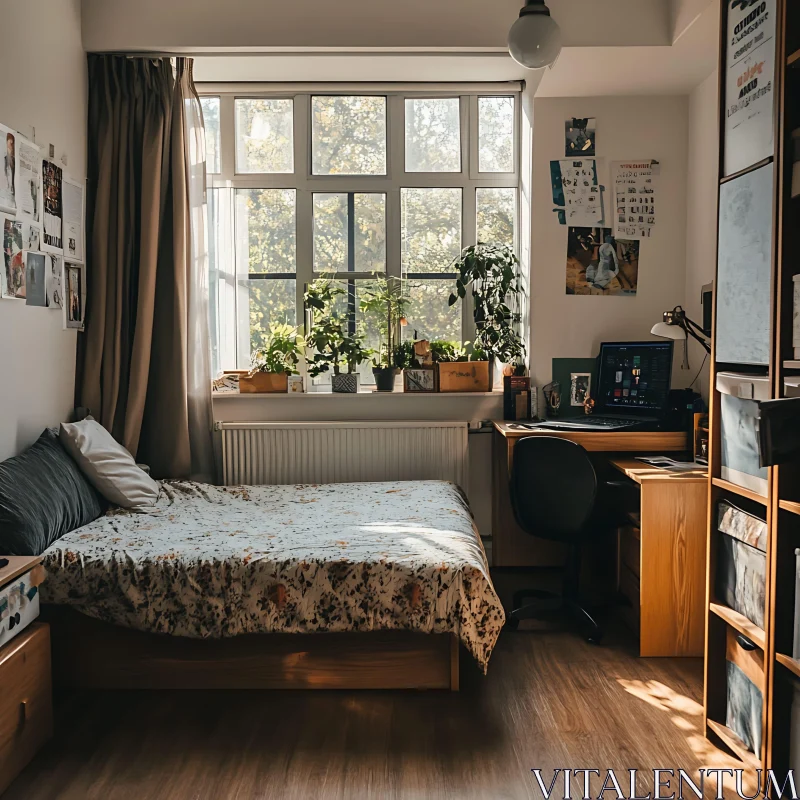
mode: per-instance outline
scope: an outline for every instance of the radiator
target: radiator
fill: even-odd
[[[466,489],[468,484],[468,424],[463,422],[233,423],[223,422],[216,425],[222,436],[223,485],[265,485],[413,480],[448,480]]]

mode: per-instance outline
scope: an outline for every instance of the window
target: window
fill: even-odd
[[[378,321],[359,317],[359,299],[375,272],[400,279],[410,300],[404,336],[469,342],[475,336],[469,306],[447,306],[454,282],[453,263],[465,245],[479,241],[517,245],[518,167],[518,102],[515,94],[375,92],[366,87],[360,92],[281,93],[219,92],[201,98],[206,128],[208,175],[208,214],[213,370],[246,368],[272,322],[304,323],[302,299],[306,285],[321,273],[332,275],[346,291],[340,299],[352,330],[363,330],[368,344],[376,339]],[[373,382],[369,364],[362,369],[362,382]]]

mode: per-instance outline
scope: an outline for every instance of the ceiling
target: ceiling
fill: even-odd
[[[253,54],[207,54],[195,56],[195,79],[199,82],[403,82],[472,82],[525,80],[538,97],[665,95],[687,94],[716,69],[719,8],[717,2],[708,2],[699,14],[688,22],[672,46],[565,46],[555,66],[545,70],[531,71],[518,66],[506,52],[488,48],[483,52],[456,53],[409,50],[402,52],[369,51],[277,52]]]

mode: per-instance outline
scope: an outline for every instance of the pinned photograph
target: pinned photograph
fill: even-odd
[[[60,256],[53,254],[45,254],[45,285],[47,301],[47,307],[53,309],[61,309],[63,305],[63,260]]]
[[[590,394],[591,382],[591,373],[571,373],[570,404],[573,407],[582,407]]]
[[[42,249],[49,252],[63,252],[63,171],[58,165],[45,159],[42,163],[43,193],[43,221],[44,227]]]
[[[616,239],[609,228],[594,228],[572,227],[568,231],[566,274],[566,294],[578,295],[635,296],[638,288],[639,240]]]
[[[26,302],[28,306],[47,307],[46,281],[46,257],[44,253],[30,252],[26,252]]]
[[[565,157],[576,156],[592,157],[596,155],[596,118],[573,118],[565,121]]]
[[[18,215],[24,220],[32,221],[38,224],[40,220],[40,213],[41,159],[40,150],[38,146],[21,136],[17,136],[16,165],[16,198],[18,206]]]
[[[65,266],[65,288],[66,302],[64,306],[65,328],[83,331],[85,326],[85,270],[82,264],[67,262]]]
[[[12,213],[17,212],[16,185],[16,142],[17,138],[15,132],[0,124],[0,140],[2,140],[3,154],[3,174],[0,178],[0,210]]]
[[[0,286],[2,297],[24,299],[26,295],[24,257],[22,223],[9,218],[5,218],[3,228],[3,246],[4,274]]]

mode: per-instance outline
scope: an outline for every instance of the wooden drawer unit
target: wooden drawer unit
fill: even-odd
[[[49,628],[46,624],[34,623],[24,632],[0,649],[0,745],[0,793],[4,791],[7,787],[32,758],[45,741],[51,737],[53,725],[51,687],[51,658]]]
[[[613,460],[612,465],[639,486],[639,511],[636,515],[628,507],[618,508],[618,516],[627,520],[618,530],[618,550],[617,571],[619,592],[627,601],[621,609],[621,616],[639,637],[641,657],[701,656],[703,652],[705,629],[705,565],[708,480],[703,472],[671,472],[647,466],[632,459]]]
[[[641,574],[641,537],[639,529],[631,527],[619,528],[619,569],[626,568],[638,579]]]

